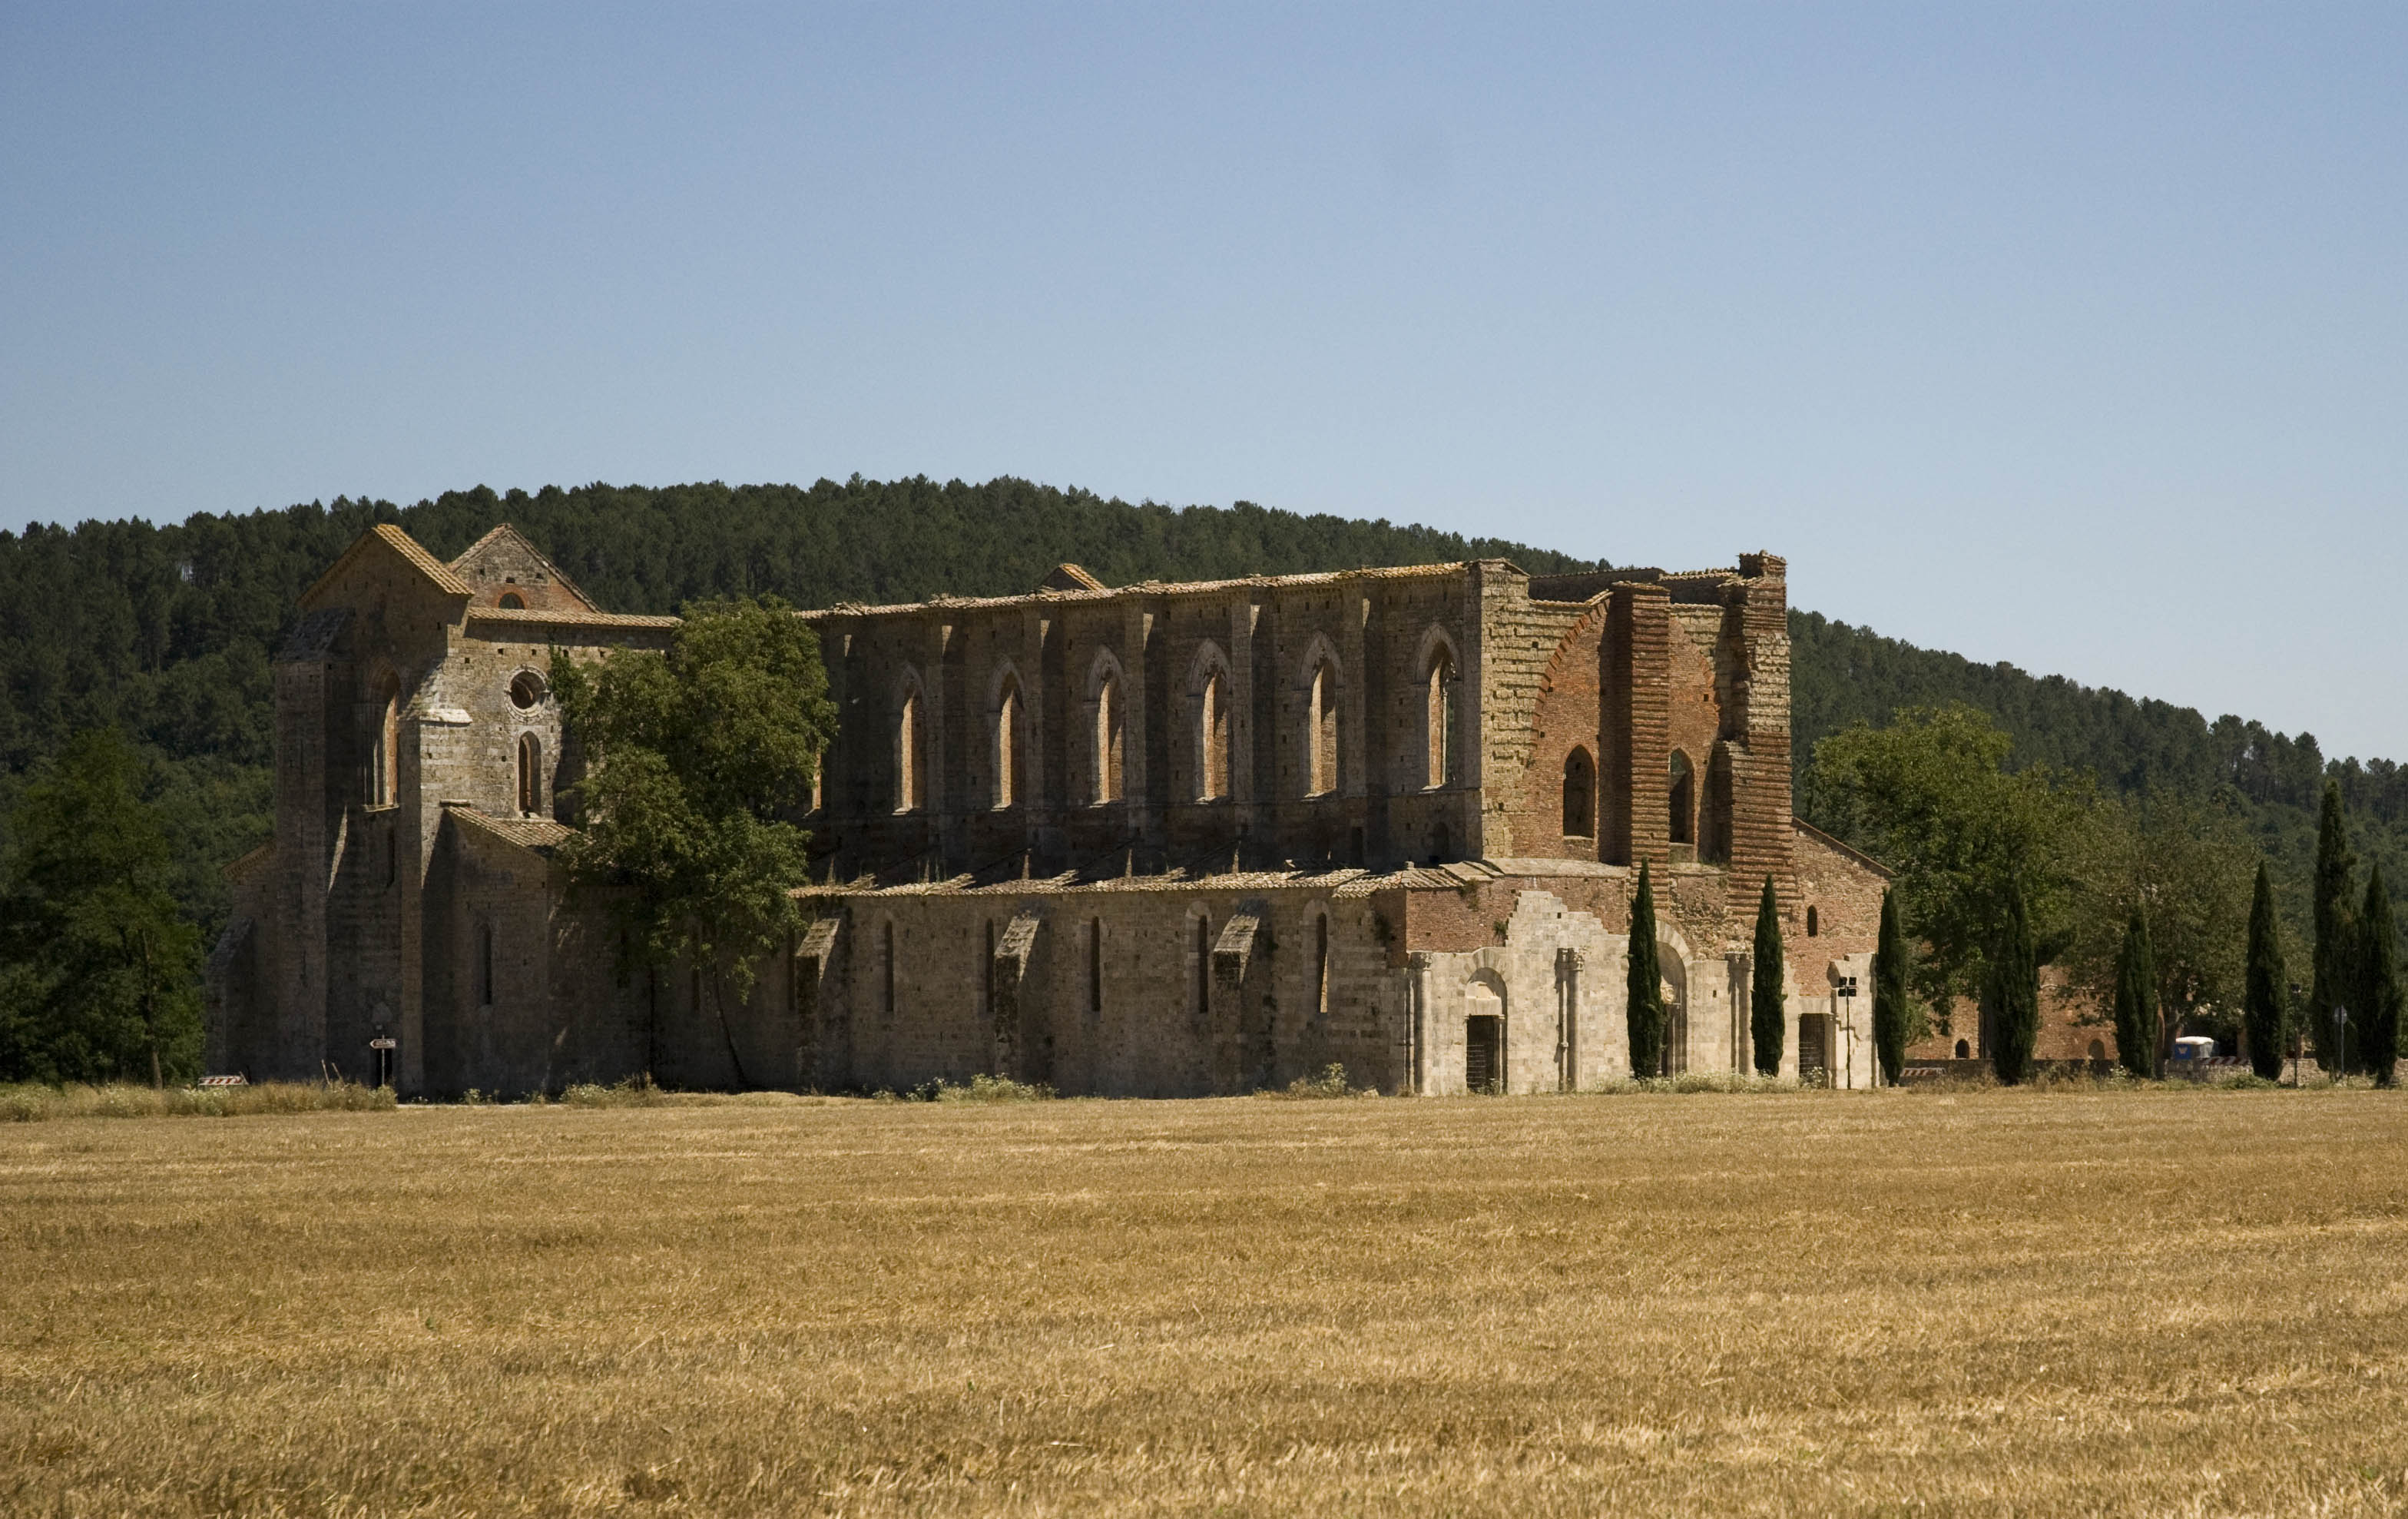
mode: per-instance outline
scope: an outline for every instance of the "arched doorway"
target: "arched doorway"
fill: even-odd
[[[1484,973],[1465,991],[1465,1090],[1470,1093],[1499,1092],[1506,1091],[1506,1020],[1502,988]]]

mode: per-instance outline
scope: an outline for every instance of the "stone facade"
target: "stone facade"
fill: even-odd
[[[300,623],[278,660],[278,837],[231,869],[237,908],[210,964],[211,1064],[264,1077],[390,1072],[403,1092],[531,1091],[642,1074],[693,1087],[881,1088],[998,1073],[1079,1093],[1171,1095],[1252,1091],[1343,1064],[1354,1081],[1398,1092],[1568,1090],[1629,1076],[1624,1006],[1629,904],[1641,863],[1655,875],[1674,1071],[1747,1069],[1751,925],[1767,877],[1783,904],[1787,957],[1785,1071],[1804,1058],[1843,1085],[1870,1082],[1869,998],[1837,995],[1849,975],[1868,992],[1882,871],[1791,817],[1784,565],[1750,554],[1733,571],[1530,576],[1503,561],[1112,588],[1064,565],[1030,595],[801,613],[819,634],[840,721],[808,819],[815,863],[796,889],[811,924],[738,1009],[710,1005],[699,979],[674,968],[624,971],[599,917],[570,909],[552,851],[569,832],[553,813],[580,760],[543,680],[552,646],[584,660],[667,644],[675,619],[606,615],[507,527],[446,566],[391,526],[366,533],[302,600]]]

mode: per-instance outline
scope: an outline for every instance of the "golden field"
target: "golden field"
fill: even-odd
[[[781,1098],[642,1107],[445,1107],[227,1118],[70,1119],[0,1126],[0,1512],[22,1513],[1515,1512],[2383,1513],[2408,1510],[2408,1098],[2392,1092],[2104,1090],[1284,1102],[909,1104]]]

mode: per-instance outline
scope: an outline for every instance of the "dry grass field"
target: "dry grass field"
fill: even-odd
[[[792,1099],[642,1108],[463,1107],[230,1118],[75,1119],[0,1126],[0,1511],[26,1513],[1421,1512],[2078,1512],[2358,1514],[2408,1509],[2408,1098],[2387,1092],[2063,1092],[1295,1102],[899,1104]]]

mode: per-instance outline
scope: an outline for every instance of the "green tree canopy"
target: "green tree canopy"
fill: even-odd
[[[2137,911],[2146,931],[2154,1003],[2149,1025],[2156,1030],[2160,1013],[2174,1029],[2214,1027],[2221,1038],[2238,1035],[2230,1012],[2242,997],[2250,887],[2258,854],[2224,799],[2155,790],[2145,795],[2105,800],[2090,810],[2074,837],[2074,899],[2079,905],[2069,944],[2056,961],[2067,969],[2071,985],[2109,1003],[2114,998],[2130,917]],[[2149,1061],[2154,1071],[2162,1054],[2161,1048]]]
[[[550,673],[571,736],[584,751],[586,773],[571,788],[585,831],[563,848],[574,890],[599,896],[621,929],[626,957],[654,966],[682,960],[700,975],[726,1033],[724,1002],[750,996],[756,962],[803,925],[791,890],[807,877],[807,834],[792,820],[805,813],[817,761],[836,730],[815,634],[775,597],[703,603],[690,607],[666,653],[622,651],[589,668],[554,650]]]
[[[2243,1012],[2248,1053],[2256,1075],[2270,1080],[2279,1078],[2289,1041],[2290,1005],[2286,969],[2269,873],[2261,861],[2256,875],[2248,925]]]
[[[2160,1039],[2160,1011],[2157,987],[2157,976],[2146,919],[2137,906],[2128,919],[2118,957],[2113,994],[2113,1007],[2119,1062],[2133,1076],[2153,1079],[2159,1075],[2157,1059]]]
[[[1666,1019],[1650,871],[1643,860],[1631,906],[1627,970],[1627,1026],[1633,1078],[1656,1077],[1663,1067]]]
[[[2010,875],[2004,911],[1987,963],[1988,985],[1984,999],[1985,1022],[1984,1044],[2000,1081],[2016,1085],[2030,1078],[2039,1026],[2038,964],[2031,927],[2022,891]]]
[[[1751,985],[1751,1032],[1756,1070],[1767,1078],[1777,1074],[1783,1057],[1785,993],[1784,954],[1777,900],[1771,877],[1767,876],[1760,898],[1753,942],[1754,965]]]
[[[2363,1032],[2358,1046],[2364,1063],[2380,1086],[2393,1086],[2399,1054],[2403,993],[2399,976],[2394,921],[2380,863],[2371,869],[2368,890],[2358,919],[2361,944],[2355,957],[2358,1016]]]
[[[1989,963],[2011,897],[2026,904],[2044,960],[2071,938],[2081,830],[2096,800],[2087,781],[2036,767],[2010,774],[2002,767],[2013,742],[1988,716],[1969,705],[1903,710],[1886,729],[1859,724],[1820,742],[1806,779],[1809,803],[1842,837],[1895,868],[1903,913],[1921,936],[1925,951],[1910,974],[1914,991],[1943,1010],[1956,996],[1979,996],[1989,983]]]
[[[182,1078],[196,1073],[201,1049],[198,988],[199,932],[179,915],[173,889],[175,862],[158,809],[144,800],[148,766],[116,729],[93,729],[74,735],[55,763],[24,788],[8,822],[13,846],[0,908],[0,1078],[47,1081]]]
[[[2344,1008],[2355,978],[2351,962],[2357,945],[2354,891],[2356,859],[2347,840],[2344,801],[2338,784],[2328,780],[2321,799],[2312,889],[2314,946],[2307,1026],[2316,1042],[2319,1063],[2331,1075],[2344,1074],[2346,1065],[2345,1035],[2337,1009]]]
[[[1895,1086],[1901,1078],[1906,1050],[1915,1020],[1908,982],[1912,960],[1910,948],[1903,933],[1896,890],[1884,890],[1873,967],[1873,1019],[1875,1048],[1885,1081]]]

